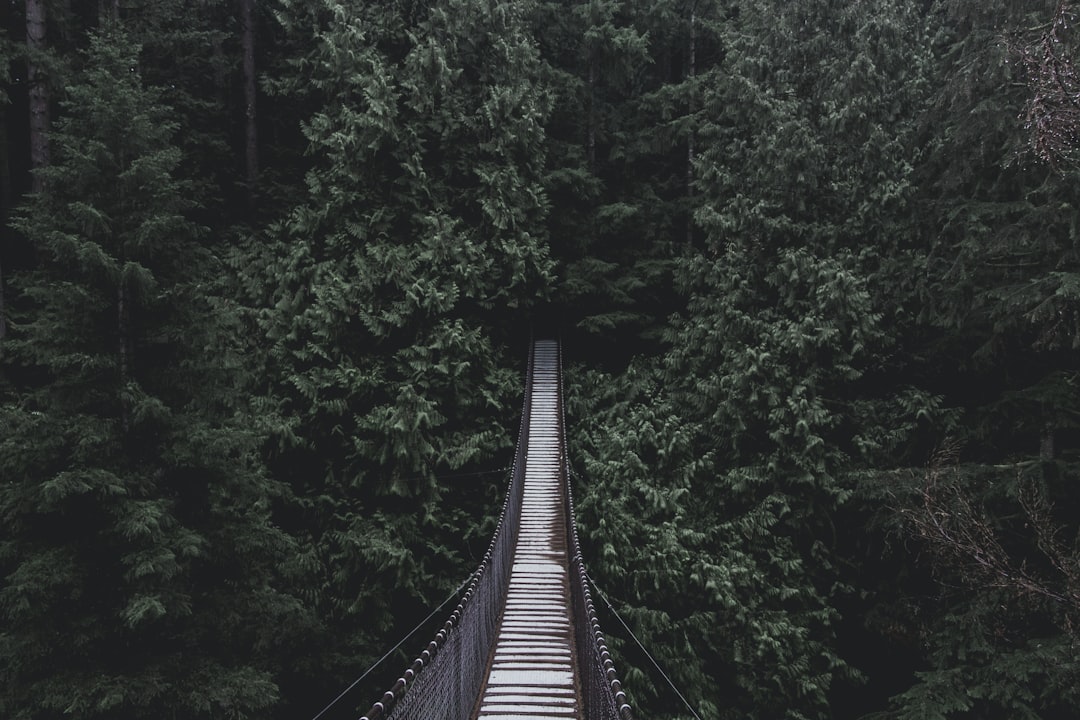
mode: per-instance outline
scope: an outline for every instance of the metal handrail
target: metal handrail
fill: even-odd
[[[511,473],[511,480],[494,534],[483,559],[471,577],[468,587],[457,606],[435,637],[380,700],[373,704],[361,720],[395,720],[408,717],[406,713],[395,712],[406,693],[414,688],[423,671],[437,662],[440,652],[470,614],[480,611],[472,601],[480,585],[492,571],[492,565],[500,565],[493,570],[501,572],[501,576],[494,578],[500,589],[498,597],[505,597],[510,578],[511,562],[499,556],[499,551],[508,547],[511,555],[516,544],[524,484],[525,454],[528,442],[528,419],[531,413],[531,392],[533,376],[532,341],[530,343],[522,412],[517,445]],[[481,676],[473,688],[458,687],[461,696],[466,696],[467,690],[475,699],[484,680]],[[491,627],[486,645],[489,652],[495,641],[495,628]],[[427,711],[422,717],[432,720],[436,716]]]
[[[565,441],[565,407],[563,391],[562,346],[560,341],[558,356],[559,408],[560,436],[562,440],[563,461],[561,468],[566,507],[566,520],[571,562],[571,607],[575,629],[575,646],[581,683],[585,720],[633,720],[634,716],[628,703],[599,623],[590,591],[575,521],[576,516],[570,479],[568,454]]]

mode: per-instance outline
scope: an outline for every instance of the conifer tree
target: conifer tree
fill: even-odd
[[[915,287],[923,304],[918,319],[927,342],[909,365],[939,388],[953,420],[948,446],[957,448],[950,464],[973,463],[956,469],[931,466],[917,486],[898,493],[905,531],[927,545],[938,584],[906,589],[919,614],[906,621],[924,659],[916,681],[895,699],[893,717],[1055,716],[1076,703],[1069,610],[1059,602],[1043,602],[1010,584],[972,571],[990,557],[1001,566],[1039,574],[1056,537],[1075,536],[1073,494],[1062,485],[1076,472],[1068,438],[1075,438],[1077,320],[1076,183],[1075,167],[1048,167],[1031,155],[1024,115],[1030,67],[1009,52],[1052,18],[1059,3],[971,3],[957,0],[936,3],[929,17],[934,29],[933,103],[928,109],[922,164],[916,171],[922,251]],[[1033,522],[1024,503],[1032,491],[1054,510],[1049,521]],[[949,519],[944,529],[953,541],[919,530],[934,511]],[[995,549],[998,533],[1008,535],[1008,541]]]
[[[261,304],[259,327],[269,341],[265,392],[281,421],[270,461],[276,474],[296,495],[288,513],[289,528],[305,539],[303,570],[310,582],[309,600],[324,620],[325,654],[309,657],[311,682],[331,683],[379,656],[393,631],[467,576],[489,523],[478,524],[502,489],[497,473],[481,483],[439,481],[439,474],[499,467],[509,452],[520,390],[517,354],[505,358],[507,340],[522,344],[524,319],[551,279],[544,232],[547,204],[541,181],[545,158],[543,122],[549,103],[529,25],[532,3],[516,1],[359,4],[330,1],[285,5],[278,17],[288,33],[318,38],[275,92],[306,93],[314,110],[303,126],[313,167],[296,208],[252,246],[244,276]]]
[[[1072,378],[1076,347],[1080,347],[1080,266],[1074,239],[1078,215],[1072,199],[1079,176],[1075,168],[1062,167],[1060,172],[1037,161],[1026,149],[1027,136],[1019,119],[1025,104],[1023,64],[1010,57],[1002,33],[1042,25],[1058,3],[1048,2],[1017,8],[1008,3],[974,5],[962,2],[942,2],[937,8],[943,41],[938,47],[938,102],[933,106],[934,130],[927,140],[927,160],[920,177],[928,252],[922,290],[928,324],[946,329],[954,344],[941,350],[956,355],[951,366],[961,368],[972,384],[958,384],[955,402],[966,409],[963,435],[978,443],[987,442],[1005,452],[1019,452],[1054,460],[1056,435],[1076,428],[1072,410],[1080,400]]]
[[[685,115],[666,128],[677,137],[694,137],[694,204],[701,242],[675,263],[675,285],[685,305],[667,326],[667,355],[650,366],[641,360],[612,390],[618,409],[596,428],[581,441],[585,472],[595,484],[582,501],[582,522],[597,545],[593,569],[622,600],[651,650],[661,654],[706,711],[765,717],[828,717],[833,699],[858,676],[839,649],[837,604],[845,592],[831,523],[851,493],[841,474],[853,465],[877,461],[903,444],[926,397],[922,391],[904,402],[863,379],[887,351],[889,324],[905,315],[898,270],[915,234],[902,217],[911,202],[914,122],[895,108],[920,104],[927,67],[917,7],[901,2],[866,8],[825,2],[741,4],[737,10],[697,6],[694,75],[654,90],[651,102],[681,102]],[[658,713],[669,703],[660,687],[643,682],[645,706]],[[668,159],[671,174],[685,162],[685,145]],[[688,37],[674,34],[670,47],[688,48]],[[684,591],[676,604],[664,589],[673,585]],[[663,6],[675,18],[685,8]]]
[[[47,166],[49,162],[49,145],[48,132],[50,113],[50,98],[47,73],[42,72],[43,55],[46,47],[47,25],[47,13],[45,0],[26,0],[26,33],[28,54],[27,69],[27,80],[29,85],[30,141],[30,160],[32,168],[39,168]],[[34,181],[34,190],[40,190],[41,175],[36,175]]]
[[[240,7],[241,41],[243,53],[243,69],[245,132],[245,169],[249,205],[253,206],[256,192],[259,163],[258,147],[256,54],[255,50],[256,40],[255,0],[242,0]]]
[[[276,700],[273,657],[283,639],[279,622],[294,605],[273,586],[273,566],[288,546],[268,518],[273,489],[262,473],[252,424],[225,395],[236,379],[227,364],[229,346],[211,305],[214,265],[205,231],[190,220],[198,197],[178,172],[181,156],[173,141],[177,126],[158,92],[142,84],[138,46],[116,23],[90,35],[80,70],[65,90],[61,119],[52,127],[52,164],[40,170],[44,189],[30,198],[15,224],[38,252],[38,266],[15,277],[17,311],[2,349],[14,386],[0,413],[5,432],[0,440],[0,576],[0,654],[0,712],[9,717],[247,717],[265,713]]]
[[[562,265],[559,299],[583,333],[609,347],[657,340],[657,320],[676,306],[670,288],[672,263],[686,246],[690,209],[686,183],[693,94],[699,79],[689,77],[690,3],[677,2],[645,3],[607,0],[600,2],[545,3],[546,20],[538,30],[546,60],[559,89],[549,132],[555,160],[548,181],[550,192],[563,211],[551,216],[551,240]],[[700,2],[694,11],[709,23],[697,25],[695,45],[701,75],[714,68],[716,48],[712,21],[721,14],[719,3]]]
[[[10,111],[7,106],[10,101],[6,92],[0,91],[0,227],[6,227],[13,198],[9,142],[6,120]],[[9,240],[6,235],[0,245],[0,341],[6,336],[7,326],[5,300],[5,285],[4,264],[9,248]],[[0,66],[6,69],[0,70],[0,81],[8,82],[11,49],[5,37],[0,34]]]

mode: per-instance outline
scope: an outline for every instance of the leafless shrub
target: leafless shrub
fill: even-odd
[[[1074,47],[1070,35],[1070,28],[1076,21],[1076,14],[1068,0],[1060,1],[1050,22],[1044,26],[1009,38],[1007,44],[1010,54],[1019,61],[1024,71],[1029,90],[1028,99],[1020,116],[1029,135],[1029,143],[1034,155],[1055,169],[1074,155],[1080,136],[1080,80],[1073,62]]]
[[[964,585],[972,588],[991,587],[1003,590],[1019,600],[1041,599],[1050,601],[1061,609],[1063,629],[1076,638],[1080,633],[1080,553],[1062,540],[1064,529],[1053,516],[1052,506],[1040,484],[1029,475],[1019,471],[1017,478],[1019,509],[1025,537],[1005,540],[1004,534],[972,491],[960,481],[956,462],[959,449],[955,443],[948,443],[935,454],[927,468],[917,504],[905,507],[901,511],[917,535],[947,568],[957,573]],[[1024,553],[1017,552],[1016,544],[1024,545]]]

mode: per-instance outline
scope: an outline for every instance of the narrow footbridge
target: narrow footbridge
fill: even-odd
[[[495,534],[482,563],[471,578],[459,604],[432,642],[361,720],[633,720],[597,621],[575,529],[564,438],[560,348],[556,340],[537,340],[533,345],[529,363],[522,419],[511,482]]]

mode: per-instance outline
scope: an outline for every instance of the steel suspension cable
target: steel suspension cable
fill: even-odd
[[[397,680],[360,720],[458,720],[469,717],[484,678],[483,674],[494,643],[499,617],[511,574],[511,558],[518,534],[524,484],[525,450],[527,445],[533,373],[533,353],[529,352],[522,417],[509,487],[504,497],[503,507],[488,549],[478,568],[469,578],[466,589],[456,608],[433,639]]]
[[[470,582],[471,577],[464,581],[453,591],[426,617],[394,646],[387,652],[317,714],[311,720],[318,720],[331,708],[343,698],[391,655],[447,605],[450,601],[459,595],[461,591]]]
[[[691,714],[698,720],[702,720],[698,712],[694,709],[655,659],[644,646],[619,614],[591,576],[586,571],[585,575],[597,594],[645,655],[684,704]]]

